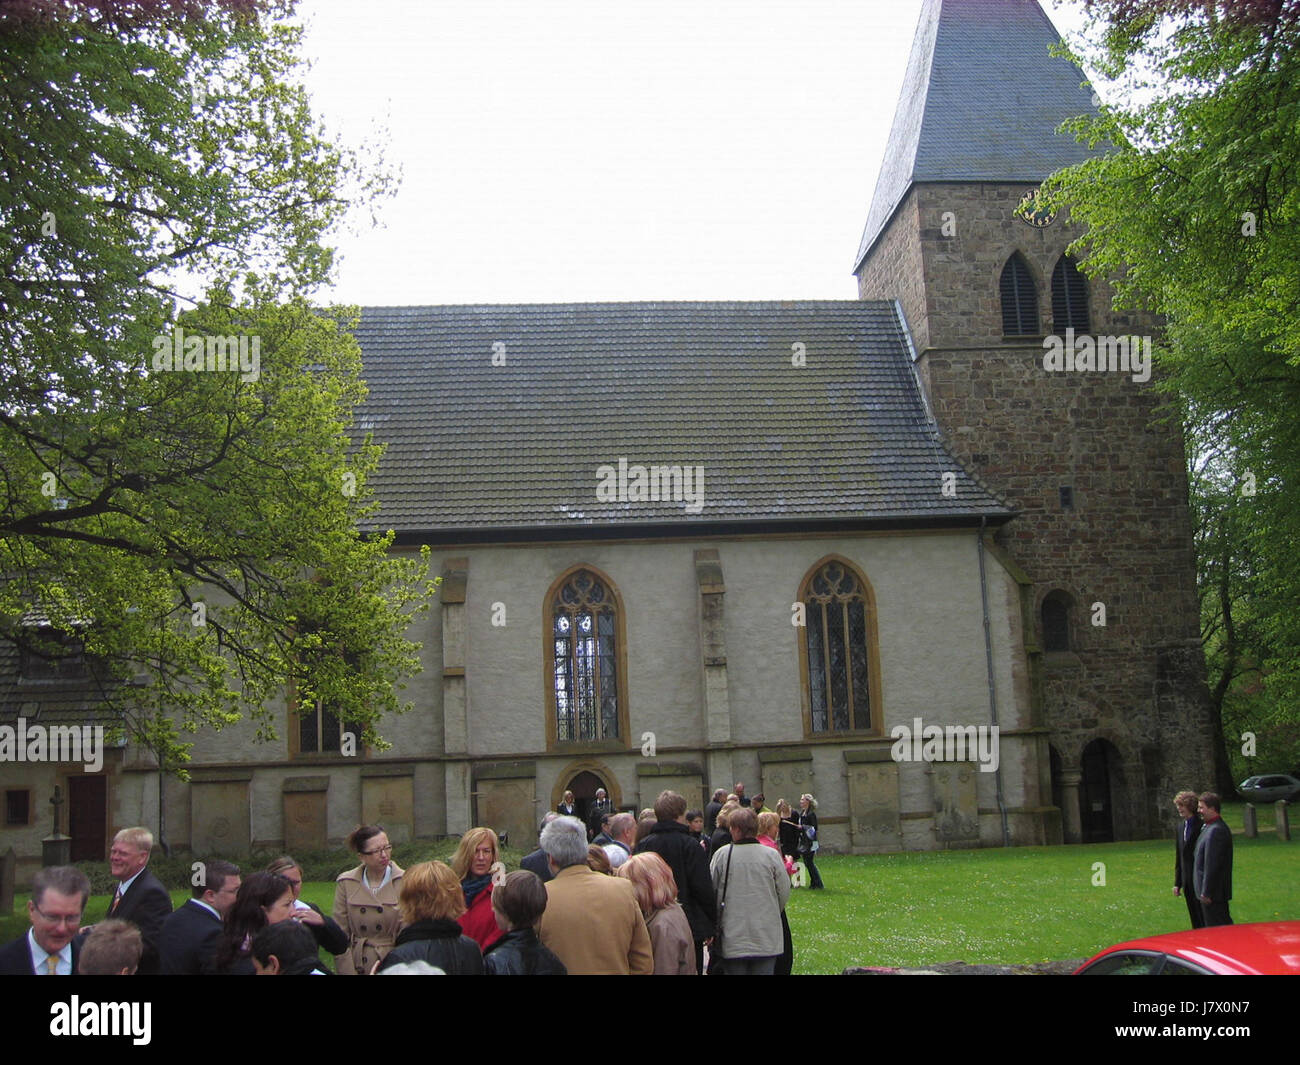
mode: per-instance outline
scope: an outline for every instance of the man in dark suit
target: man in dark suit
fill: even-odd
[[[108,912],[109,917],[130,921],[140,929],[144,944],[144,952],[137,972],[142,975],[156,975],[159,966],[158,939],[162,924],[172,911],[170,896],[163,884],[146,868],[153,845],[152,833],[146,828],[134,827],[118,831],[109,854],[110,871],[119,883]]]
[[[222,930],[224,917],[233,905],[241,882],[239,867],[219,859],[201,863],[201,874],[194,877],[201,882],[192,887],[192,897],[164,919],[158,937],[159,967],[162,975],[199,975],[215,950]]]
[[[1175,878],[1173,892],[1175,896],[1182,894],[1185,899],[1193,929],[1204,927],[1204,913],[1193,886],[1194,870],[1194,856],[1202,825],[1197,812],[1198,798],[1192,791],[1179,792],[1174,801],[1181,819],[1176,834]]]
[[[725,789],[717,788],[714,792],[711,800],[706,806],[704,812],[704,819],[703,836],[707,839],[715,831],[717,816],[724,804],[726,793]]]
[[[613,840],[606,834],[604,828],[614,811],[613,804],[604,788],[598,788],[588,813],[588,819],[589,839],[602,847]]]
[[[1202,906],[1207,927],[1232,924],[1228,904],[1232,894],[1232,837],[1229,828],[1223,823],[1220,813],[1220,798],[1216,793],[1207,792],[1200,796],[1198,811],[1204,824],[1195,848],[1193,878],[1194,889]]]
[[[678,892],[677,896],[691,929],[695,952],[697,972],[703,972],[703,944],[715,934],[716,898],[707,857],[703,849],[692,835],[686,820],[686,799],[671,790],[664,790],[656,799],[654,809],[657,820],[636,849],[636,853],[652,852],[658,854],[671,868]]]
[[[551,880],[553,876],[546,853],[540,847],[524,857],[520,863],[522,869],[530,871],[539,876],[544,883]],[[548,812],[541,823],[539,833],[549,824],[561,815],[555,812]]]
[[[31,927],[25,935],[0,949],[0,975],[71,975],[76,973],[83,940],[78,934],[80,919],[90,892],[90,882],[77,868],[66,866],[41,869],[34,877],[28,911]]]

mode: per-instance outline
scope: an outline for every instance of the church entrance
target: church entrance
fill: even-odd
[[[585,770],[576,774],[566,785],[566,790],[573,791],[578,818],[589,826],[597,789],[604,788],[609,795],[609,787],[599,775],[589,770]]]
[[[1114,745],[1103,739],[1096,739],[1085,747],[1082,757],[1082,775],[1080,793],[1081,823],[1083,843],[1111,842],[1115,840],[1114,810],[1112,785],[1114,776],[1119,773],[1119,754]]]

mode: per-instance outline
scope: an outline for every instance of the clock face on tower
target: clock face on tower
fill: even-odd
[[[1035,188],[1027,192],[1020,200],[1015,211],[1016,216],[1031,226],[1038,228],[1045,228],[1053,223],[1057,216],[1057,212],[1048,210],[1039,205],[1037,197],[1039,190]]]

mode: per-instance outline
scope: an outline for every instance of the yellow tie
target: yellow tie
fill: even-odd
[[[48,975],[57,975],[57,966],[60,959],[58,954],[49,954],[46,960]]]

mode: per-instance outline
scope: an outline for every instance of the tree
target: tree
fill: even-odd
[[[1120,99],[1074,127],[1093,143],[1109,142],[1110,151],[1056,175],[1045,186],[1045,197],[1069,208],[1087,232],[1074,246],[1088,272],[1117,279],[1117,304],[1158,312],[1168,323],[1155,355],[1166,388],[1179,394],[1200,430],[1199,447],[1219,451],[1202,525],[1217,531],[1201,540],[1203,593],[1220,604],[1207,644],[1211,689],[1226,696],[1244,665],[1258,670],[1268,699],[1255,699],[1252,713],[1300,721],[1300,569],[1291,557],[1300,537],[1300,418],[1300,181],[1300,0],[1252,0],[1246,3],[1179,0],[1092,0],[1089,36],[1093,66],[1116,86]],[[1249,637],[1230,625],[1232,601]]]
[[[325,704],[371,745],[384,746],[376,726],[385,713],[401,710],[399,679],[418,670],[417,648],[405,635],[413,612],[428,606],[427,556],[390,558],[391,536],[362,534],[377,507],[365,487],[379,450],[353,428],[352,411],[365,395],[358,347],[346,330],[350,312],[313,310],[306,296],[330,275],[324,236],[353,200],[368,202],[389,187],[382,169],[367,171],[323,137],[294,78],[300,31],[287,23],[291,2],[73,3],[31,0],[0,6],[0,342],[8,353],[0,368],[0,637],[47,657],[69,640],[81,641],[106,706],[163,765],[179,769],[188,756],[184,733],[253,716],[263,739],[276,734],[272,706],[289,684],[301,705]],[[180,288],[205,283],[205,298],[179,314]]]

